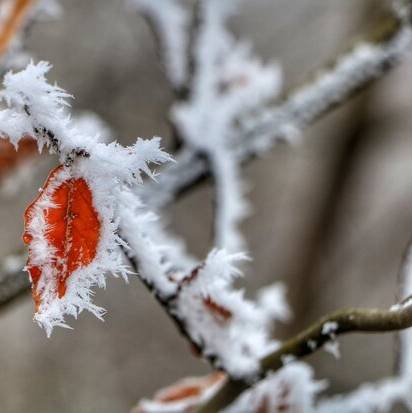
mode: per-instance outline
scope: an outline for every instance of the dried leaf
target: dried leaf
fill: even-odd
[[[55,297],[62,298],[66,292],[66,283],[70,276],[78,269],[89,265],[95,258],[99,241],[101,224],[97,213],[93,205],[92,193],[86,181],[82,178],[71,178],[64,166],[59,166],[51,172],[40,194],[25,211],[25,232],[23,236],[24,242],[29,245],[29,256],[26,268],[31,276],[33,296],[37,312],[42,301],[44,290],[52,288]],[[44,274],[44,279],[40,286],[39,282]]]
[[[189,413],[193,412],[195,407],[209,398],[219,389],[225,378],[224,374],[220,372],[215,372],[203,377],[190,377],[180,380],[172,385],[162,389],[155,394],[153,400],[140,402],[133,413],[152,413],[169,412],[172,410],[177,413]]]
[[[34,0],[13,0],[13,4],[11,6],[10,11],[8,15],[3,23],[0,27],[0,55],[2,55],[7,49],[12,40],[16,33],[20,28],[24,19],[34,2]]]
[[[203,302],[204,306],[210,311],[219,322],[224,322],[229,321],[232,317],[233,316],[232,312],[223,306],[217,303],[209,296],[203,300]]]

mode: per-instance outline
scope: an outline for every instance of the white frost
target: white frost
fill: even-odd
[[[187,79],[188,71],[189,22],[190,22],[188,10],[184,7],[181,1],[177,0],[128,0],[128,4],[136,9],[150,20],[159,38],[162,53],[167,75],[172,84],[177,88],[181,87]]]
[[[8,139],[16,146],[23,137],[29,135],[36,139],[40,151],[45,146],[52,152],[58,152],[61,162],[67,166],[59,172],[52,184],[41,194],[32,211],[27,230],[33,239],[30,244],[31,265],[39,266],[42,270],[38,287],[42,297],[41,304],[35,316],[36,321],[45,328],[49,336],[54,326],[67,326],[63,317],[67,314],[76,317],[81,311],[86,309],[101,318],[104,311],[92,303],[91,288],[95,286],[105,287],[105,272],[126,274],[118,244],[122,242],[118,236],[118,214],[121,190],[143,182],[142,173],[155,178],[155,174],[149,167],[149,163],[159,164],[170,160],[170,156],[160,149],[160,137],[149,140],[138,139],[134,145],[124,147],[115,142],[107,144],[103,142],[101,134],[96,133],[96,122],[92,125],[90,120],[77,122],[72,120],[67,112],[69,106],[67,99],[71,96],[62,89],[49,84],[45,77],[51,67],[47,62],[41,62],[37,64],[31,63],[22,71],[15,73],[9,72],[4,79],[4,88],[0,93],[0,97],[8,107],[0,111],[0,136]],[[51,201],[52,192],[66,180],[72,178],[84,178],[89,186],[93,196],[93,205],[98,214],[101,226],[97,255],[89,265],[78,269],[67,279],[67,291],[62,298],[56,297],[56,277],[53,261],[54,251],[46,236],[48,229],[44,214],[44,210],[55,207]]]
[[[264,65],[253,56],[250,45],[239,41],[226,29],[227,20],[235,10],[236,1],[218,0],[208,0],[200,3],[199,10],[201,17],[194,47],[194,71],[190,99],[174,105],[172,109],[172,117],[178,128],[182,137],[189,147],[196,151],[207,155],[216,185],[216,246],[232,252],[239,252],[243,247],[243,239],[237,226],[249,211],[248,203],[244,199],[245,187],[240,178],[240,162],[234,150],[234,143],[238,131],[235,122],[241,116],[258,108],[278,93],[281,81],[280,70],[277,65]]]
[[[216,365],[223,368],[235,377],[247,377],[251,378],[259,371],[259,359],[278,346],[277,342],[272,341],[269,335],[273,318],[267,314],[267,307],[262,307],[257,303],[245,299],[243,291],[234,289],[233,282],[241,274],[236,264],[247,258],[242,254],[229,254],[222,250],[216,250],[211,252],[204,263],[189,276],[181,282],[179,292],[176,299],[176,314],[184,323],[193,341],[201,347],[204,356],[216,358]]]

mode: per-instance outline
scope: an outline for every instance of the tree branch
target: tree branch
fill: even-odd
[[[317,351],[326,343],[336,340],[337,336],[344,334],[356,332],[373,333],[379,333],[403,330],[412,326],[412,304],[408,298],[405,303],[395,306],[388,310],[370,309],[345,309],[337,311],[320,319],[305,330],[288,340],[278,349],[261,360],[261,380],[270,372],[274,372],[283,367],[287,359],[300,359]],[[241,393],[252,385],[243,381],[228,379],[226,383],[210,401],[199,409],[197,413],[216,413],[233,402]]]
[[[293,89],[278,106],[263,112],[254,121],[243,128],[243,137],[237,144],[237,154],[245,163],[259,155],[263,149],[275,142],[287,138],[291,130],[301,130],[334,109],[342,105],[398,63],[409,48],[412,36],[408,21],[401,21],[399,17],[393,16],[378,24],[373,33],[367,36],[367,40],[336,59],[334,64],[320,71],[320,75],[308,81],[306,85]],[[207,178],[210,174],[206,160],[189,149],[181,149],[175,157],[177,162],[164,169],[157,179],[157,183],[147,182],[140,191],[140,195],[144,202],[155,208],[162,208]],[[9,288],[9,282],[0,277],[0,296],[5,297],[0,302],[12,300],[21,291]],[[359,55],[359,49],[364,50],[369,47],[379,53],[371,53],[368,58],[357,60],[354,58]],[[357,64],[348,69],[348,63],[356,60]],[[16,272],[16,277],[22,277],[21,272]]]
[[[290,91],[281,103],[241,122],[239,133],[241,139],[234,143],[237,155],[243,162],[247,162],[259,155],[277,142],[290,139],[291,134],[301,131],[331,111],[341,106],[391,69],[399,62],[412,44],[412,32],[408,22],[401,21],[396,15],[382,20],[365,39],[350,50],[337,58],[334,63],[320,70],[318,75],[312,78],[304,85]],[[141,191],[142,198],[153,207],[160,208],[164,207],[179,195],[189,190],[210,175],[207,163],[195,153],[184,148],[176,156],[177,163],[163,169],[156,183],[147,183]]]
[[[163,298],[156,290],[155,286],[143,277],[141,275],[139,271],[139,264],[137,259],[133,257],[125,247],[121,245],[120,247],[136,275],[146,288],[154,297],[157,302],[164,310],[169,317],[173,322],[180,333],[188,342],[192,348],[193,352],[196,354],[202,354],[202,348],[196,343],[192,339],[185,324],[177,315],[176,310],[174,306],[175,297],[173,296],[167,298]],[[119,235],[122,240],[126,243],[127,241],[120,235]],[[211,357],[209,360],[212,364],[213,359]]]

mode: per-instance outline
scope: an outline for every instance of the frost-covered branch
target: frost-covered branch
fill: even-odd
[[[279,369],[290,356],[302,357],[339,335],[351,331],[383,331],[404,328],[411,322],[409,305],[403,305],[387,311],[371,310],[351,310],[333,315],[282,345],[270,339],[270,327],[274,319],[283,319],[286,312],[278,287],[268,289],[256,301],[248,300],[232,285],[239,274],[236,262],[245,256],[214,249],[201,264],[193,262],[181,246],[167,234],[139,197],[152,206],[160,207],[210,172],[215,177],[217,190],[216,244],[235,252],[239,247],[239,236],[236,226],[244,211],[242,189],[238,177],[241,163],[262,152],[279,139],[289,140],[305,127],[380,76],[400,59],[409,47],[412,38],[408,20],[403,13],[385,34],[371,42],[359,45],[310,83],[289,95],[284,102],[273,108],[264,108],[277,91],[279,76],[276,66],[264,66],[254,58],[249,47],[235,39],[225,27],[232,2],[220,0],[203,0],[199,10],[203,18],[193,42],[195,66],[190,96],[176,103],[172,110],[173,119],[186,146],[177,156],[178,164],[165,170],[155,187],[149,184],[139,189],[143,173],[153,176],[148,163],[162,163],[171,159],[160,150],[158,138],[148,141],[137,140],[135,145],[124,147],[116,143],[107,144],[79,129],[67,113],[68,93],[46,82],[47,63],[30,64],[25,71],[7,74],[1,96],[6,108],[0,111],[0,136],[17,145],[24,136],[35,137],[40,150],[45,147],[58,155],[62,166],[53,171],[40,194],[26,212],[25,242],[29,244],[29,269],[36,307],[36,320],[50,333],[54,325],[65,326],[64,314],[76,315],[86,308],[100,318],[104,311],[91,302],[91,287],[105,285],[105,271],[126,274],[119,250],[120,245],[134,264],[134,268],[187,338],[217,368],[226,371],[231,378],[204,409],[214,411],[226,405],[266,373]],[[167,62],[169,77],[177,86],[182,78],[184,53],[180,50],[175,61]],[[162,24],[155,3],[139,0],[139,4]],[[85,231],[79,214],[85,216],[93,232]],[[180,7],[177,0],[164,0],[165,4]],[[61,242],[61,233],[70,237]]]
[[[174,412],[179,413],[187,412],[189,408],[199,413],[257,413],[269,411],[328,413],[388,413],[396,403],[401,402],[412,409],[412,349],[411,345],[412,331],[408,327],[412,326],[412,248],[409,247],[402,265],[402,301],[388,310],[356,309],[341,310],[323,318],[301,333],[286,342],[277,350],[262,360],[260,381],[252,383],[242,380],[234,380],[221,375],[213,375],[202,378],[186,379],[158,392],[152,400],[141,400],[135,412],[144,413]],[[329,342],[335,342],[339,335],[352,332],[376,333],[397,331],[404,330],[400,334],[400,368],[397,376],[390,377],[375,383],[364,383],[356,390],[347,394],[321,398],[316,401],[315,397],[326,387],[324,382],[314,381],[311,367],[299,361],[301,358],[321,349]]]
[[[226,371],[234,377],[254,377],[258,371],[260,358],[279,344],[271,340],[270,335],[275,320],[283,321],[289,317],[289,309],[285,303],[283,286],[276,284],[262,292],[255,301],[248,300],[243,296],[243,292],[234,288],[233,283],[241,274],[237,267],[237,262],[246,259],[243,254],[228,254],[223,251],[213,250],[203,263],[196,265],[186,256],[179,243],[167,236],[152,213],[144,213],[145,209],[133,194],[124,192],[122,196],[124,205],[135,206],[123,208],[119,211],[121,235],[126,240],[129,247],[125,251],[131,260],[135,271],[178,327],[180,331],[189,341],[201,356],[207,359],[217,368]]]
[[[259,125],[274,137],[281,138],[286,136],[284,131],[290,131],[290,119],[305,119],[298,122],[302,127],[310,123],[337,105],[344,104],[351,95],[381,75],[402,57],[409,48],[410,30],[406,23],[401,23],[396,19],[392,19],[388,29],[376,39],[365,43],[339,58],[333,67],[326,70],[314,81],[309,82],[303,87],[291,92],[284,102],[279,105],[272,113],[277,113],[279,119],[277,123],[273,125],[273,115],[269,122],[263,122],[261,117],[254,133],[259,134]],[[157,184],[146,183],[143,187],[136,189],[144,202],[151,206],[160,207],[164,206],[178,195],[182,194],[202,179],[208,175],[208,165],[206,161],[192,150],[186,148],[176,155],[176,163],[167,167],[157,179]],[[37,104],[43,105],[42,101],[36,101],[37,90],[32,95],[33,102],[23,102],[20,96],[19,110],[6,109],[0,113],[4,122],[3,132],[17,140],[21,133],[37,134],[44,144],[50,143],[45,130],[51,117],[41,111],[37,116],[36,111]],[[236,149],[242,162],[260,153],[255,143],[252,133],[248,138],[237,144]],[[350,72],[356,68],[352,83],[341,82],[348,77],[335,75]],[[371,49],[377,52],[364,54],[365,59],[359,59],[359,47],[364,50]],[[67,148],[66,155],[70,155],[72,151],[83,147],[83,142],[75,147]],[[345,93],[335,94],[338,85],[340,90],[345,89]],[[352,66],[347,62],[356,61],[358,65]],[[317,93],[321,84],[323,93]],[[302,96],[311,96],[311,99],[303,99]],[[39,124],[39,120],[45,120],[44,125]],[[320,104],[327,98],[327,105]],[[59,132],[53,132],[58,136]],[[34,119],[35,125],[31,124]],[[363,74],[358,76],[358,72]]]
[[[190,13],[181,0],[128,0],[128,4],[136,9],[146,18],[158,44],[159,54],[162,62],[166,70],[166,75],[178,97],[182,95],[186,86],[188,75],[189,53],[189,37]]]
[[[157,164],[170,160],[170,156],[161,150],[159,137],[149,140],[138,139],[133,146],[124,147],[115,142],[106,145],[99,136],[88,135],[88,131],[80,130],[67,112],[69,95],[59,87],[48,84],[45,77],[51,66],[42,61],[37,64],[30,63],[25,70],[15,73],[9,72],[4,79],[4,87],[0,95],[7,108],[0,110],[0,137],[8,140],[17,148],[20,141],[27,136],[34,138],[40,151],[44,148],[58,155],[62,165],[51,172],[42,190],[26,211],[24,240],[29,246],[29,258],[26,268],[30,275],[36,311],[35,318],[50,334],[54,325],[64,326],[64,314],[76,315],[86,308],[100,318],[104,311],[91,302],[91,286],[105,286],[105,272],[122,274],[125,278],[127,272],[122,262],[119,246],[117,210],[120,204],[119,196],[123,188],[130,188],[142,182],[142,174],[154,176],[148,163]]]
[[[59,87],[48,84],[44,76],[52,67],[44,61],[37,64],[30,63],[25,70],[15,73],[9,72],[4,78],[4,90],[0,92],[0,98],[6,103],[7,108],[0,111],[0,137],[7,138],[16,148],[21,139],[26,136],[35,137],[40,151],[45,147],[54,153],[58,154],[62,163],[68,166],[72,164],[76,157],[90,159],[101,167],[105,166],[120,179],[129,183],[142,180],[139,171],[152,175],[147,163],[149,155],[149,162],[160,163],[170,160],[169,156],[160,150],[159,146],[160,142],[159,138],[146,141],[138,138],[135,145],[125,148],[116,143],[107,144],[99,141],[99,137],[88,135],[77,129],[66,110],[69,106],[67,99],[72,97]]]
[[[177,33],[185,34],[185,43],[180,37],[181,49],[186,50],[186,54],[176,53],[180,57],[179,62],[185,60],[187,68],[189,55],[191,63],[190,93],[185,100],[178,99],[177,103],[173,105],[171,117],[180,138],[193,153],[199,154],[208,161],[216,184],[216,222],[215,227],[216,245],[234,252],[241,249],[241,237],[237,228],[238,223],[247,211],[247,205],[243,198],[244,189],[240,177],[240,169],[238,159],[232,155],[232,142],[235,132],[232,124],[240,115],[257,107],[274,96],[279,88],[279,71],[277,67],[263,66],[251,55],[249,46],[236,40],[226,27],[226,22],[237,2],[227,1],[201,0],[197,5],[194,29],[190,40],[187,24],[184,31],[178,29]],[[150,12],[152,18],[157,17],[159,27],[174,28],[170,13],[165,13],[160,4],[138,0],[136,2],[144,14]],[[174,55],[175,46],[168,45],[169,54]],[[190,42],[191,50],[187,49]],[[173,1],[175,9],[177,2]]]
[[[290,93],[282,105],[264,111],[257,117],[243,120],[243,130],[249,143],[240,149],[244,156],[252,156],[269,147],[278,139],[291,140],[306,127],[330,111],[346,102],[397,64],[411,50],[412,42],[412,32],[410,21],[405,22],[393,16],[394,21],[389,19],[378,34],[374,33],[369,41],[360,42],[348,53],[338,57],[332,68],[322,71],[306,85]]]
[[[237,156],[243,163],[262,154],[278,141],[287,140],[299,133],[332,110],[343,105],[350,99],[401,61],[411,48],[412,36],[409,21],[402,21],[396,16],[392,16],[379,23],[371,35],[347,52],[335,59],[335,63],[319,70],[319,75],[311,78],[303,85],[289,92],[284,100],[276,106],[263,110],[258,114],[243,120],[242,125],[238,132],[240,138],[234,145]],[[194,186],[210,174],[209,164],[197,154],[185,149],[175,156],[177,163],[166,167],[159,178],[159,185],[149,184],[142,189],[142,198],[155,207],[162,208],[178,196]]]
[[[277,373],[268,377],[252,389],[246,392],[231,406],[220,413],[298,413],[310,413],[314,411],[316,395],[326,387],[326,381],[318,381],[314,379],[313,369],[306,364],[297,362],[288,365]],[[191,377],[180,380],[172,385],[162,389],[155,394],[152,400],[142,399],[131,413],[183,413],[194,412],[199,404],[211,398],[221,387],[226,377],[221,373],[215,372],[204,377]]]
[[[335,66],[324,73],[315,81],[294,92],[276,109],[276,113],[283,114],[271,131],[278,138],[285,136],[285,130],[290,130],[290,119],[305,119],[298,124],[308,124],[337,104],[343,104],[350,95],[382,74],[402,57],[409,45],[410,28],[397,20],[379,39],[379,43],[366,43],[360,47],[374,50],[377,52],[363,54],[364,58],[359,60],[359,48],[356,48],[338,60]],[[0,112],[2,132],[15,143],[24,134],[35,135],[41,145],[52,145],[54,136],[60,137],[62,129],[69,127],[68,119],[58,107],[57,113],[62,114],[57,118],[53,118],[54,112],[45,107],[40,87],[23,96],[16,94],[12,96],[4,95],[14,106]],[[158,178],[156,185],[148,183],[138,191],[144,202],[157,207],[163,206],[178,194],[182,193],[208,173],[208,164],[193,151],[185,149],[176,156],[176,164],[169,166]],[[70,164],[73,154],[85,154],[95,145],[89,138],[83,139],[82,134],[75,133],[68,146],[63,148],[64,162]],[[250,136],[235,148],[241,160],[245,160],[258,153],[254,138]],[[101,164],[108,161],[112,167],[123,164],[117,157],[115,163],[111,151],[109,157],[105,146],[97,143],[98,150],[93,149],[93,156]],[[354,68],[363,76],[354,76],[353,81],[346,85],[342,80],[347,78]],[[66,96],[61,90],[50,96],[58,102]],[[123,159],[124,150],[113,143],[114,150]],[[17,87],[22,80],[17,78],[9,84],[11,90]],[[135,163],[129,170],[128,179],[133,178],[131,170],[137,168]],[[338,84],[340,90],[344,89],[345,93],[335,95]],[[45,68],[37,67],[36,71],[44,72]],[[302,96],[311,96],[311,99],[303,99]],[[327,98],[328,104],[320,105]],[[321,84],[322,93],[317,93]],[[347,62],[358,62],[353,66]],[[127,156],[128,163],[133,157]],[[346,72],[346,76],[338,75]]]
[[[282,293],[278,285],[266,290],[264,295],[253,302],[244,298],[243,292],[233,287],[234,280],[241,274],[235,263],[245,258],[243,254],[228,254],[214,249],[200,266],[189,257],[179,243],[164,231],[155,214],[149,211],[132,190],[142,182],[142,173],[153,176],[148,163],[158,164],[171,159],[159,146],[159,139],[139,140],[128,148],[115,143],[107,144],[79,129],[67,112],[67,92],[46,82],[45,75],[51,67],[42,61],[38,65],[31,64],[21,72],[7,74],[4,81],[5,88],[0,94],[7,106],[0,114],[0,135],[17,146],[23,136],[34,136],[38,146],[58,155],[62,164],[51,172],[39,195],[26,210],[24,240],[29,246],[28,270],[31,280],[36,313],[35,318],[50,334],[54,326],[66,326],[64,319],[65,314],[76,316],[85,308],[101,319],[104,311],[91,301],[91,287],[105,285],[105,272],[126,276],[127,271],[121,259],[119,246],[126,252],[139,276],[152,291],[182,332],[204,357],[212,361],[214,366],[226,371],[234,377],[253,377],[258,371],[259,359],[278,345],[270,339],[269,331],[274,320],[284,318],[287,311],[283,305]],[[276,297],[277,307],[270,303]]]
[[[299,360],[323,348],[328,343],[335,343],[339,335],[358,332],[365,333],[381,333],[405,330],[412,327],[412,249],[409,245],[402,267],[403,300],[387,310],[371,309],[343,309],[323,317],[303,331],[285,342],[276,350],[262,359],[260,363],[262,379],[269,373],[279,371],[290,361]],[[410,396],[412,385],[412,361],[410,345],[411,331],[401,332],[401,367],[400,376],[386,380],[376,386],[366,385],[354,393],[344,397],[340,396],[320,402],[317,411],[326,413],[331,411],[353,413],[387,412],[395,401],[403,401],[412,406],[412,400]],[[198,413],[208,413],[220,411],[230,404],[249,387],[250,383],[240,380],[227,379],[225,383],[205,405],[199,408]]]

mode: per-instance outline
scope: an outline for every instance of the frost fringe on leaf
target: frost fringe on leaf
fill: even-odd
[[[43,290],[52,289],[45,295],[48,297],[44,306],[40,306],[35,318],[44,327],[49,335],[55,325],[65,326],[64,315],[69,314],[75,316],[85,308],[98,316],[102,316],[102,310],[91,303],[91,288],[95,285],[104,286],[104,276],[106,272],[119,273],[126,277],[126,272],[119,247],[117,210],[119,205],[119,195],[123,188],[142,183],[142,172],[154,178],[154,174],[149,167],[149,163],[159,164],[170,160],[170,156],[160,149],[160,139],[145,140],[139,139],[131,147],[123,147],[116,143],[105,144],[98,136],[91,136],[78,129],[67,113],[69,95],[61,88],[48,84],[45,77],[51,66],[47,63],[41,62],[37,64],[30,63],[25,70],[15,73],[10,72],[4,78],[4,88],[0,93],[0,97],[8,107],[0,112],[0,136],[7,139],[17,147],[22,138],[28,136],[35,137],[40,151],[45,147],[54,153],[58,153],[61,161],[65,166],[62,180],[73,178],[85,179],[92,191],[94,208],[98,211],[101,228],[97,256],[90,264],[75,271],[67,282],[67,291],[63,299],[54,300],[50,291],[55,289],[54,281],[47,274],[47,266],[42,268],[46,278],[40,281],[50,283],[47,287],[42,285]],[[50,260],[54,252],[47,240],[48,229],[42,217],[48,214],[47,209],[54,209],[49,198],[50,194],[45,193],[44,198],[38,203],[29,224],[34,254],[32,258],[37,262],[46,259]],[[59,181],[52,186],[51,190],[55,189],[64,181]]]
[[[103,309],[93,304],[91,300],[92,294],[91,288],[95,286],[105,287],[105,273],[120,273],[126,278],[127,273],[116,245],[117,241],[116,230],[110,198],[95,186],[92,193],[83,176],[77,177],[67,167],[59,167],[53,172],[39,196],[27,210],[25,238],[29,245],[29,258],[27,269],[31,276],[33,295],[36,305],[35,319],[46,331],[49,337],[54,326],[68,327],[64,322],[64,315],[68,314],[77,318],[78,314],[84,310],[88,310],[101,319],[104,313]],[[56,203],[66,201],[61,205]],[[99,212],[97,216],[96,208]]]

